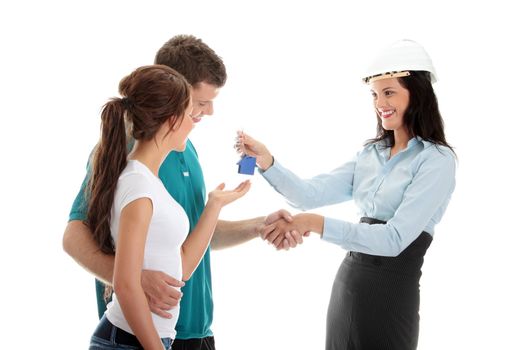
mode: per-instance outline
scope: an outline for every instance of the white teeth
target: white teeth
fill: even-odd
[[[382,116],[386,116],[390,115],[394,113],[394,111],[382,111],[381,114]]]

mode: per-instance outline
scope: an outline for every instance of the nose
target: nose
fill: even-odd
[[[378,95],[374,100],[374,104],[377,109],[379,109],[387,106],[386,98],[380,95]]]

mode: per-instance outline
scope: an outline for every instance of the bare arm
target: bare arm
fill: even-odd
[[[116,253],[114,279],[114,289],[125,317],[133,332],[145,349],[164,349],[154,325],[145,293],[141,285],[141,276],[146,238],[153,211],[153,204],[149,198],[139,198],[125,206],[121,213],[118,238],[116,246]]]
[[[200,262],[204,253],[209,245],[217,224],[218,217],[222,207],[243,196],[250,189],[250,183],[247,180],[238,186],[235,190],[229,191],[223,191],[224,183],[210,193],[208,202],[205,207],[203,212],[197,224],[192,232],[186,239],[181,248],[181,253],[183,272],[183,281],[188,280]]]
[[[231,221],[219,220],[215,229],[215,232],[211,242],[212,249],[217,250],[233,247],[242,244],[260,236],[265,218],[266,217],[260,217],[237,221]]]
[[[96,276],[100,280],[107,284],[112,285],[113,275],[113,270],[115,259],[114,255],[104,254],[98,247],[89,228],[81,220],[72,220],[67,225],[63,237],[63,248],[67,254],[71,256],[76,262],[89,272]]]
[[[219,220],[217,224],[213,238],[211,243],[212,249],[217,250],[233,247],[251,240],[256,237],[262,237],[263,231],[266,226],[283,219],[287,222],[292,222],[292,215],[287,211],[282,209],[272,213],[265,217],[259,217],[237,221],[229,221]],[[277,249],[286,249],[293,248],[302,243],[302,236],[296,232],[290,232],[281,240],[277,242],[280,244],[273,244]]]

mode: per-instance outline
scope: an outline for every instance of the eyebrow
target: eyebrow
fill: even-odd
[[[386,87],[380,90],[383,91],[390,89],[395,89],[395,87],[391,87],[390,86]],[[375,90],[371,89],[370,91],[375,93]]]

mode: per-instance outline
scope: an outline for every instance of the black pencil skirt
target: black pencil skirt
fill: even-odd
[[[428,233],[424,232],[397,257],[383,257],[353,252],[349,252],[343,261],[335,278],[327,317],[326,350],[411,350],[417,348],[419,328],[419,283],[424,255],[432,240]],[[369,218],[362,218],[361,223],[378,224],[385,222]]]

